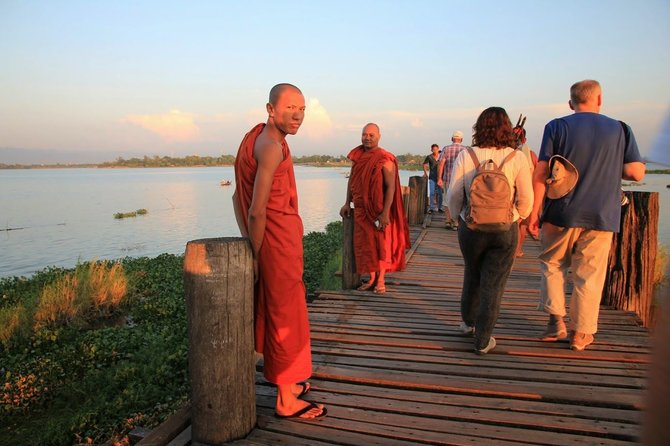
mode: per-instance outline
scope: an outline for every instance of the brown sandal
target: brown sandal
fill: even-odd
[[[383,294],[386,292],[386,288],[385,285],[380,285],[382,286],[377,285],[379,286],[375,286],[374,290],[372,291],[376,294]]]

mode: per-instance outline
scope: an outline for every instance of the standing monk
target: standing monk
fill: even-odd
[[[350,217],[352,200],[354,207],[354,250],[357,274],[370,273],[370,280],[357,289],[364,291],[372,289],[374,293],[381,294],[385,292],[385,272],[402,270],[405,266],[405,249],[409,247],[410,238],[403,208],[397,161],[394,155],[379,147],[380,131],[376,124],[371,123],[362,128],[362,145],[351,150],[348,157],[353,163],[347,188],[346,202],[339,212],[342,217]]]
[[[302,382],[312,374],[310,334],[303,277],[303,226],[298,211],[297,192],[290,150],[285,138],[287,134],[296,134],[304,118],[305,101],[300,89],[290,84],[278,84],[271,89],[266,108],[269,116],[266,124],[258,124],[242,139],[235,162],[236,189],[233,198],[236,219],[242,235],[249,238],[252,246],[255,278],[255,350],[264,355],[264,377],[278,386],[275,415],[284,418],[318,418],[326,415],[326,409],[321,405],[298,399],[310,390],[310,383]]]

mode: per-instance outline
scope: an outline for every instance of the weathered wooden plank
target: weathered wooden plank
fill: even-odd
[[[636,389],[623,389],[617,388],[615,393],[612,389],[586,385],[569,385],[550,383],[522,382],[504,379],[452,377],[437,376],[429,373],[407,372],[385,369],[381,372],[373,370],[348,366],[336,366],[323,364],[315,368],[314,376],[324,380],[336,380],[372,385],[399,388],[420,389],[463,394],[502,397],[513,399],[548,401],[577,404],[588,404],[609,407],[641,410],[643,406],[643,392]]]
[[[293,421],[289,423],[259,417],[259,425],[264,429],[283,432],[294,427],[293,434],[300,436],[313,435],[315,439],[327,438],[332,435],[336,435],[341,444],[356,444],[401,445],[430,444],[445,445],[460,444],[475,445],[479,444],[496,445],[519,444],[520,441],[528,441],[535,444],[558,445],[584,444],[585,437],[589,439],[589,444],[618,445],[629,444],[636,441],[636,437],[631,440],[592,436],[587,434],[574,434],[563,432],[546,431],[541,428],[529,429],[503,425],[497,425],[471,420],[466,421],[456,420],[437,414],[415,413],[398,413],[388,410],[376,410],[364,407],[345,407],[330,403],[328,416],[318,421]],[[369,436],[362,443],[359,437],[356,443],[351,443],[346,440],[350,433]],[[260,396],[258,400],[261,406],[273,405],[272,399]],[[338,430],[329,435],[325,431],[329,428]]]
[[[362,396],[374,399],[396,400],[400,402],[421,402],[444,406],[452,406],[473,409],[491,409],[526,414],[559,416],[563,417],[639,424],[641,417],[641,412],[629,409],[623,409],[530,400],[511,399],[483,396],[431,391],[371,386],[360,383],[349,383],[315,378],[310,380],[313,386],[313,393],[310,398],[316,400],[320,400],[322,394],[337,394],[353,396]],[[259,382],[258,394],[274,396],[274,388]]]
[[[187,404],[179,410],[137,444],[137,446],[163,446],[173,439],[190,425],[190,404]]]

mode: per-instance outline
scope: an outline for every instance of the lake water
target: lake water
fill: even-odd
[[[221,187],[220,180],[234,180],[233,167],[207,168],[107,169],[0,170],[0,277],[31,274],[47,266],[73,267],[80,260],[115,259],[127,256],[154,256],[164,253],[182,254],[188,241],[201,238],[239,236],[231,204],[234,186]],[[347,181],[345,175],[349,169],[295,166],[300,209],[306,232],[323,230],[328,223],[339,219],[339,210],[344,200]],[[659,242],[670,245],[670,223],[662,216],[670,214],[670,175],[647,175],[642,186],[627,187],[628,190],[660,192],[661,216],[659,223]],[[114,219],[116,212],[130,212],[143,208],[149,213],[132,218]],[[406,186],[410,176],[420,174],[416,172],[401,171],[401,183]]]

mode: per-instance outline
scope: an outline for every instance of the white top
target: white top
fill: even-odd
[[[519,152],[510,160],[506,162],[502,169],[512,187],[510,200],[514,199],[514,207],[513,214],[514,220],[525,219],[530,213],[532,209],[534,196],[530,171],[526,157],[523,153]],[[447,194],[447,202],[451,216],[459,215],[465,220],[465,206],[464,208],[466,189],[468,193],[477,168],[467,150],[463,150],[458,155],[454,164]],[[516,149],[509,147],[502,149],[472,147],[480,163],[491,159],[499,166],[507,155]]]

